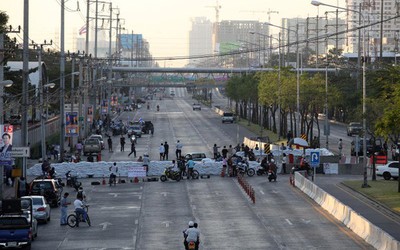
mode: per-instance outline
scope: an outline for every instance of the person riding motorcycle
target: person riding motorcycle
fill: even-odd
[[[188,225],[189,227],[189,228],[183,231],[184,237],[184,245],[186,250],[188,250],[193,249],[193,242],[194,244],[194,250],[195,248],[197,250],[199,246],[200,232],[198,228],[197,230],[197,225],[195,228],[195,224],[193,221],[189,221]]]

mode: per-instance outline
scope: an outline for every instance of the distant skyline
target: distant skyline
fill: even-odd
[[[217,0],[156,0],[138,1],[128,0],[112,0],[112,8],[119,8],[119,17],[122,21],[122,26],[126,29],[121,33],[133,33],[141,34],[150,43],[150,51],[154,57],[172,57],[188,55],[188,36],[191,26],[191,18],[200,17],[207,17],[212,23],[216,21]],[[270,14],[271,23],[279,25],[281,18],[293,18],[298,17],[305,18],[309,16],[323,15],[326,10],[334,10],[328,8],[311,6],[311,0],[249,0],[245,1],[239,0],[219,0],[219,20],[254,20],[264,22],[268,21],[268,11],[275,12]],[[29,7],[29,38],[37,43],[53,40],[53,48],[59,50],[60,43],[59,39],[60,27],[60,0],[29,0]],[[85,24],[86,8],[86,0],[69,0],[64,2],[66,7],[65,16],[65,49],[71,51],[74,47],[72,42],[73,36],[85,38],[84,34],[79,36],[79,29]],[[23,6],[24,0],[1,0],[0,5],[0,10],[6,12],[9,16],[9,24],[15,27],[19,25],[23,26]],[[324,3],[345,7],[345,0],[325,0]],[[160,65],[169,67],[174,66],[183,66],[184,62],[179,61],[159,63]],[[101,14],[108,18],[108,3]],[[94,16],[95,3],[91,3],[91,16]],[[16,36],[18,41],[22,43],[22,33]],[[103,8],[103,4],[99,3],[99,13]],[[109,25],[105,20],[104,27],[108,29]],[[98,24],[100,27],[103,21],[99,19]],[[113,31],[113,39],[115,42],[115,31]],[[80,11],[76,11],[78,4]]]

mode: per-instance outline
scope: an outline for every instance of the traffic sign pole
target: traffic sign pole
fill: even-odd
[[[315,183],[316,173],[316,169],[320,164],[320,151],[311,151],[310,154],[311,161],[311,165],[313,168],[314,169],[313,174],[313,180]]]

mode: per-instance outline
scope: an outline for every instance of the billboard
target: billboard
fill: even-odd
[[[103,114],[107,114],[108,112],[108,100],[103,100],[101,106],[101,113]]]
[[[0,139],[0,165],[7,166],[11,167],[13,164],[13,159],[11,156],[12,147],[13,131],[13,126],[11,125],[0,125],[1,138]]]
[[[78,116],[78,112],[66,112],[65,118],[66,124],[65,130],[66,129],[65,133],[66,137],[76,137],[79,135]]]

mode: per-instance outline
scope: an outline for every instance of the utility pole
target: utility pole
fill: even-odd
[[[24,0],[23,36],[23,70],[22,77],[23,81],[22,92],[23,96],[22,101],[22,126],[21,124],[22,146],[28,146],[28,121],[27,117],[28,95],[29,73],[29,64],[28,66],[29,60],[29,0]],[[27,162],[26,158],[23,156],[22,176],[26,178]]]
[[[44,86],[42,76],[43,75],[42,70],[42,54],[43,46],[50,45],[52,45],[52,40],[50,40],[50,43],[47,43],[45,39],[44,43],[40,44],[33,44],[34,48],[37,49],[38,57],[39,86],[40,100],[40,113],[41,133],[41,150],[42,162],[44,162],[46,155],[46,146],[45,141],[46,137],[45,124],[45,119],[48,119],[47,118],[44,114],[44,101],[43,97],[44,93]]]
[[[60,42],[60,121],[61,125],[60,138],[60,154],[61,162],[64,158],[64,151],[65,145],[64,147],[65,135],[65,106],[64,108],[65,102],[65,61],[64,40],[65,18],[64,13],[65,15],[65,5],[64,7],[65,0],[61,0],[61,21]]]

